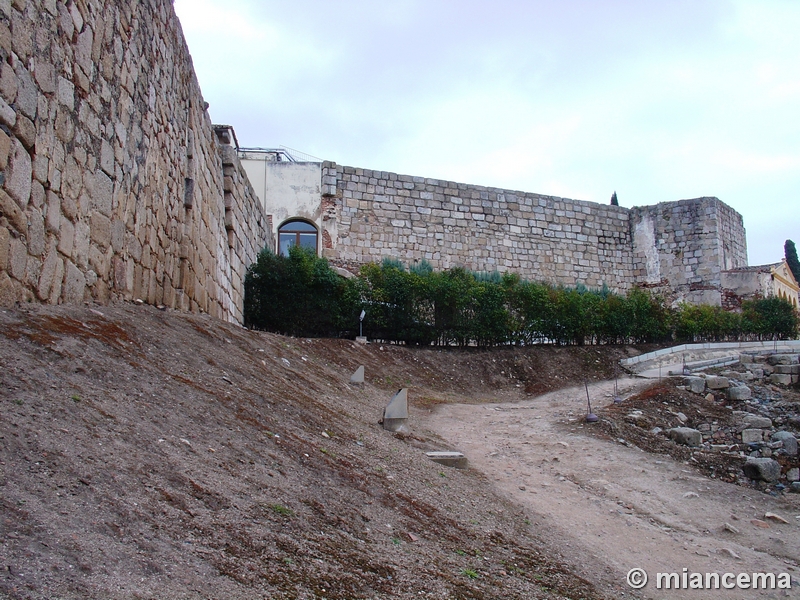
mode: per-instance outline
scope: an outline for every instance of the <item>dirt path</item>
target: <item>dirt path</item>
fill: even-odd
[[[572,560],[576,569],[611,595],[650,598],[800,598],[800,513],[796,503],[705,477],[688,464],[588,434],[589,425],[583,423],[586,402],[583,388],[570,388],[517,403],[440,406],[425,425],[467,456],[472,467],[483,472],[501,492],[527,509],[546,541]],[[792,590],[656,590],[656,572],[682,572],[685,567],[689,573],[790,573]],[[626,584],[627,572],[636,567],[645,569],[651,581],[637,593]],[[613,381],[591,386],[592,395],[598,404],[610,403]],[[628,380],[620,383],[623,396],[648,382]],[[789,524],[765,518],[767,511],[782,516]],[[752,521],[768,522],[768,529]]]

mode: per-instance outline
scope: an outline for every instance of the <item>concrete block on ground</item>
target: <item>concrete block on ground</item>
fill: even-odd
[[[356,371],[351,375],[350,379],[350,383],[357,384],[364,384],[364,373],[365,369],[363,365],[358,367]]]
[[[780,476],[780,464],[776,461],[770,458],[755,458],[749,457],[742,467],[745,475],[751,479],[769,482],[773,482],[778,480]]]
[[[433,461],[446,466],[460,469],[464,469],[468,468],[468,462],[463,453],[454,451],[432,451],[430,452],[426,452],[426,456]]]
[[[394,395],[384,410],[383,421],[383,426],[385,430],[392,431],[406,431],[408,418],[407,388],[403,388]]]

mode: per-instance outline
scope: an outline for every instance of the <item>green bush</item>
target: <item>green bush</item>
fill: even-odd
[[[662,299],[641,288],[633,288],[625,295],[611,293],[605,288],[592,291],[581,285],[569,288],[525,281],[515,274],[475,273],[459,267],[436,273],[424,259],[407,270],[401,262],[387,257],[381,264],[364,264],[357,279],[342,279],[329,266],[327,261],[299,248],[292,248],[287,258],[264,250],[248,271],[245,281],[245,325],[296,336],[356,336],[359,311],[366,310],[363,333],[374,340],[417,345],[469,346],[488,347],[507,344],[526,345],[545,343],[564,345],[716,341],[742,339],[795,338],[798,333],[798,316],[787,301],[774,297],[744,303],[742,313],[727,312],[718,307],[686,305],[671,310]]]

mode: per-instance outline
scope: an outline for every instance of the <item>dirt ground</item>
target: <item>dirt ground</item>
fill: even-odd
[[[647,348],[536,348],[462,352],[291,338],[250,331],[206,317],[134,305],[59,307],[27,306],[0,312],[0,598],[588,598],[657,597],[628,589],[623,578],[629,568],[787,570],[798,579],[798,495],[775,495],[708,477],[688,460],[644,452],[600,428],[590,430],[580,420],[585,402],[580,385],[586,377],[593,391],[607,395],[617,360]],[[389,434],[377,425],[383,406],[399,387],[409,387],[411,434]],[[460,450],[466,453],[472,468],[458,471],[427,460],[426,450]],[[768,510],[784,517],[790,524],[770,520],[768,530],[751,524]],[[360,364],[366,367],[366,384],[350,386],[348,377]],[[738,533],[722,529],[727,521]]]
[[[605,436],[601,424],[585,424],[586,396],[583,386],[552,392],[532,400],[476,406],[454,405],[438,408],[427,425],[468,455],[473,467],[487,474],[504,495],[533,515],[545,542],[571,555],[571,563],[584,578],[620,596],[631,594],[625,584],[627,571],[641,567],[653,578],[657,572],[747,572],[790,573],[792,591],[698,590],[655,590],[652,583],[639,592],[645,598],[800,598],[800,495],[774,495],[707,476],[695,461],[680,459],[689,450],[666,440],[660,453],[648,452],[622,438]],[[653,383],[640,380],[624,380],[619,383],[628,410],[643,406],[635,391]],[[612,405],[613,381],[590,387],[598,405]],[[716,469],[727,474],[727,458],[719,458]],[[789,523],[765,517],[767,513],[776,514]],[[704,467],[709,472],[711,460]]]

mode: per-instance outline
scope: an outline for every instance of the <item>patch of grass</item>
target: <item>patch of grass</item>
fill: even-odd
[[[464,568],[466,569],[462,569],[461,574],[465,575],[470,579],[475,579],[479,577],[479,576],[478,572],[472,569]]]
[[[267,506],[274,512],[279,515],[287,517],[291,517],[295,515],[295,512],[291,509],[280,504],[271,504]]]
[[[16,399],[15,398],[14,403],[20,406],[22,406],[24,403],[25,402],[21,399]]]
[[[284,564],[289,565],[295,564],[292,558],[288,557],[284,557],[282,560]]]
[[[456,552],[455,553],[460,556],[466,556],[467,553],[464,550],[458,549],[454,551]]]
[[[81,397],[77,394],[73,394],[71,397],[72,400],[77,403],[81,401]]]
[[[393,537],[392,540],[391,540],[394,545],[398,546],[401,544],[401,540],[397,537]]]

